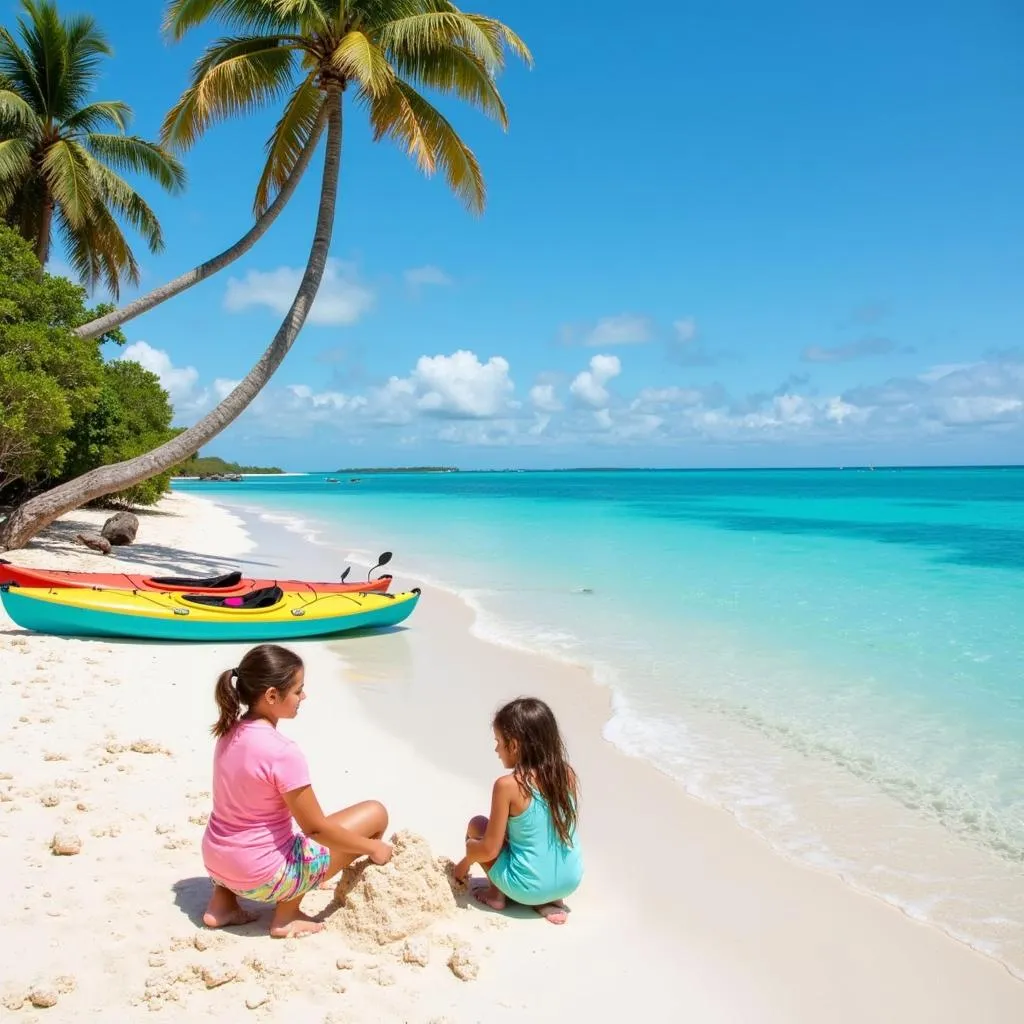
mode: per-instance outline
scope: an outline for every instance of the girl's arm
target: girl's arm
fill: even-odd
[[[512,800],[518,785],[513,776],[501,776],[494,784],[488,824],[483,837],[477,840],[467,836],[465,857],[454,869],[455,878],[464,879],[473,863],[478,863],[487,865],[498,857],[505,839]]]
[[[333,821],[324,814],[312,787],[308,785],[284,794],[284,799],[293,817],[305,835],[329,849],[332,853],[369,856],[374,863],[385,864],[392,858],[392,847],[386,842],[365,837]]]

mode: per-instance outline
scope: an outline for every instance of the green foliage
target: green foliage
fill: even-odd
[[[96,341],[81,341],[73,336],[71,328],[88,320],[83,289],[62,278],[46,275],[39,277],[40,267],[28,244],[10,229],[0,225],[0,489],[60,473],[70,444],[66,433],[74,421],[96,403],[101,389],[103,359]]]
[[[177,431],[170,427],[173,411],[167,392],[162,387],[157,376],[133,361],[113,361],[103,366],[103,386],[96,404],[74,424],[69,433],[71,448],[65,460],[63,478],[71,479],[95,467],[125,460],[143,454],[171,439]],[[103,502],[126,506],[155,504],[168,488],[171,474],[167,472],[147,479],[123,491],[106,497]]]
[[[282,472],[281,468],[275,467],[244,466],[234,462],[229,462],[215,456],[205,456],[199,453],[174,468],[173,476],[197,476],[253,473],[251,474],[278,474]]]
[[[85,290],[64,278],[43,273],[30,245],[11,229],[0,224],[0,498],[19,497],[101,465],[144,453],[172,437],[170,400],[156,376],[131,361],[104,363],[100,347],[104,341],[124,342],[120,330],[90,341],[77,338],[71,330],[95,317],[98,311],[85,306]],[[147,504],[156,501],[168,486],[168,474],[145,481],[115,497],[121,503]]]

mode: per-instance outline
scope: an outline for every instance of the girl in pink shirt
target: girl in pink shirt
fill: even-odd
[[[311,785],[307,762],[297,744],[277,731],[278,721],[295,717],[305,697],[303,662],[294,652],[276,645],[266,644],[250,649],[236,668],[221,673],[214,694],[221,714],[211,731],[217,737],[213,769],[213,808],[202,843],[204,865],[215,885],[203,921],[212,928],[248,923],[257,917],[242,909],[237,898],[276,904],[269,933],[278,938],[318,932],[324,927],[299,911],[302,896],[364,854],[377,864],[388,863],[393,848],[381,839],[389,821],[386,809],[378,801],[366,801],[325,816]]]

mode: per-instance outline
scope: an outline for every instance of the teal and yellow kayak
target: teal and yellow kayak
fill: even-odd
[[[284,641],[396,625],[408,617],[418,603],[420,589],[402,593],[318,593],[312,590],[286,591],[273,585],[238,596],[103,589],[12,587],[0,587],[0,598],[8,615],[19,626],[39,632],[69,636],[99,636],[190,641]]]

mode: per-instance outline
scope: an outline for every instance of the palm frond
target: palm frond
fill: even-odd
[[[181,149],[189,148],[213,123],[237,114],[253,111],[284,95],[292,81],[295,68],[294,47],[276,37],[247,37],[216,40],[195,64],[190,85],[165,117],[161,129],[161,141]]]
[[[38,115],[43,113],[46,107],[43,86],[36,69],[29,57],[6,28],[0,27],[0,74],[6,79],[9,86],[31,105]]]
[[[55,114],[63,118],[68,116],[84,103],[93,90],[101,59],[112,55],[113,51],[91,15],[69,16],[62,24],[64,39],[62,50],[61,72],[52,99]]]
[[[89,133],[83,140],[85,146],[94,155],[117,169],[146,174],[170,193],[178,193],[185,187],[186,173],[180,161],[163,147],[138,137],[115,134]]]
[[[132,116],[132,107],[121,101],[99,101],[80,108],[65,119],[63,123],[64,133],[88,133],[102,130],[112,126],[123,132],[127,130]]]
[[[435,89],[442,93],[455,96],[469,103],[499,123],[504,129],[508,128],[507,110],[492,75],[475,54],[453,43],[430,54],[407,54],[397,51],[390,55],[399,74],[415,83]]]
[[[361,31],[349,31],[341,40],[331,55],[330,60],[333,67],[347,79],[356,81],[369,96],[383,96],[391,87],[395,79],[395,72],[382,50],[376,45]]]
[[[95,182],[89,170],[90,157],[79,144],[70,140],[61,139],[46,148],[41,167],[43,177],[55,203],[59,205],[72,228],[77,228],[84,224],[96,202]]]
[[[157,217],[138,192],[119,176],[97,160],[90,158],[89,171],[96,184],[96,192],[101,201],[100,205],[105,210],[112,210],[121,216],[137,231],[144,236],[151,252],[156,253],[162,251],[164,247],[163,233]]]
[[[504,54],[500,45],[496,45],[493,32],[486,31],[472,18],[460,12],[450,11],[441,12],[436,11],[402,17],[388,22],[376,29],[374,36],[381,48],[388,54],[395,53],[426,59],[454,43],[476,56],[489,71],[496,72],[504,65]]]
[[[230,27],[250,34],[263,33],[284,33],[299,28],[299,22],[281,11],[282,5],[275,0],[171,0],[162,27],[177,42],[190,30],[207,21],[216,19]]]
[[[38,125],[39,120],[31,105],[14,90],[6,87],[6,82],[0,89],[0,130],[6,136],[18,133],[33,131]]]
[[[485,184],[480,166],[475,156],[443,115],[424,98],[405,82],[399,81],[396,86],[402,93],[432,154],[435,167],[440,167],[444,173],[449,186],[472,212],[479,213],[484,209],[486,195]]]
[[[258,185],[254,205],[257,217],[265,211],[292,172],[305,148],[317,142],[322,124],[323,95],[315,84],[315,71],[300,84],[289,99],[284,111],[267,143],[267,160]]]
[[[525,63],[527,67],[533,67],[534,60],[531,52],[522,38],[506,25],[498,20],[480,14],[467,14],[464,16],[476,24],[489,38],[493,47],[500,52],[506,48]]]
[[[392,88],[382,96],[373,97],[361,90],[358,94],[360,103],[367,107],[374,134],[374,141],[390,136],[405,149],[406,153],[414,159],[421,171],[428,175],[432,174],[436,167],[433,149],[402,88],[402,81],[397,79]]]
[[[56,222],[70,264],[81,281],[92,291],[101,280],[114,298],[118,298],[121,279],[125,279],[133,285],[138,283],[140,276],[139,266],[118,224],[108,210],[99,208],[88,224],[77,230],[72,229],[58,207]]]
[[[23,188],[25,180],[32,174],[32,148],[26,140],[16,137],[0,141],[0,214],[5,215],[19,190]]]

